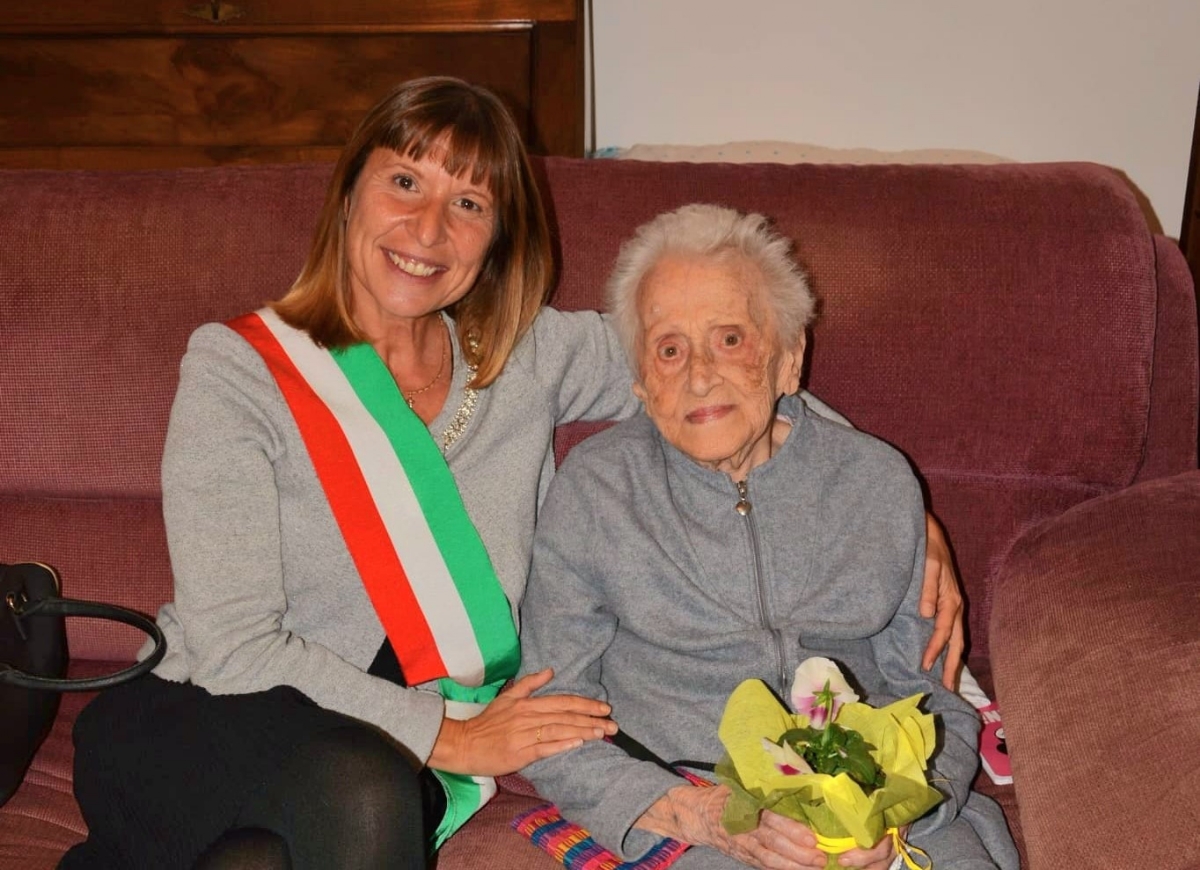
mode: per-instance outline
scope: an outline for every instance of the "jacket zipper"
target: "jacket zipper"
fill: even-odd
[[[780,630],[771,625],[767,609],[765,583],[761,566],[760,542],[755,521],[752,512],[752,506],[748,498],[748,483],[744,480],[735,482],[739,498],[735,506],[736,512],[746,520],[751,540],[753,566],[761,626],[770,631],[776,655],[778,671],[778,680],[777,689],[782,697],[788,697],[783,651],[783,642]]]

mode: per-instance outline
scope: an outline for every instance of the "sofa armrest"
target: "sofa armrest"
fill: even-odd
[[[1194,867],[1200,851],[1200,805],[1195,792],[1200,766],[1200,471],[1151,481],[1085,503],[1025,533],[1009,554],[996,581],[990,627],[990,657],[1010,754],[1023,834],[1031,869],[1114,866]]]

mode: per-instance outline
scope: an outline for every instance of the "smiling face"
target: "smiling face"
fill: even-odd
[[[798,389],[804,339],[791,349],[781,348],[758,268],[741,256],[731,253],[717,257],[668,255],[658,262],[641,283],[637,303],[641,329],[638,351],[639,380],[633,390],[645,404],[648,414],[667,441],[700,464],[742,480],[748,472],[771,456],[777,398]]]
[[[355,322],[368,336],[376,339],[399,321],[421,319],[459,300],[472,288],[488,250],[495,228],[493,195],[486,185],[472,183],[468,173],[454,177],[443,168],[444,149],[435,148],[418,160],[385,148],[376,148],[369,156],[346,203],[346,255],[349,271],[351,306]]]

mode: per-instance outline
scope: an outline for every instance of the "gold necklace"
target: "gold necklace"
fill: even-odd
[[[443,344],[441,360],[437,372],[432,380],[427,384],[419,389],[408,392],[401,390],[403,395],[409,408],[413,409],[415,397],[431,389],[442,377],[448,355],[449,340]],[[439,320],[445,328],[445,323],[439,319]]]

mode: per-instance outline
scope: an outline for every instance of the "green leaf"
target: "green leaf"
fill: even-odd
[[[807,745],[816,741],[821,736],[821,731],[811,727],[789,729],[783,733],[777,743],[781,746],[786,742],[792,746],[797,752],[801,752],[802,748]]]
[[[815,772],[833,776],[844,772],[861,786],[868,795],[884,783],[883,773],[871,753],[877,748],[866,741],[859,732],[831,723],[824,730],[810,727],[791,729],[780,738],[781,745],[786,741],[800,754]]]

